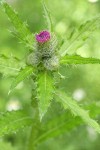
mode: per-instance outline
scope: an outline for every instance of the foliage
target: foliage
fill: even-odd
[[[22,60],[17,59],[17,58],[12,56],[8,57],[2,54],[0,56],[0,72],[4,74],[2,75],[9,76],[13,76],[17,74],[21,67],[24,67],[24,63],[22,62],[20,61]]]
[[[69,36],[66,42],[65,41],[61,48],[59,53],[60,53],[61,56],[65,56],[67,53],[71,54],[76,53],[76,50],[81,47],[82,47],[85,42],[89,37],[90,39],[91,33],[92,35],[94,30],[95,31],[98,27],[99,29],[100,20],[100,16],[97,17],[92,19],[87,21],[87,22],[81,25],[78,30],[74,31],[72,31],[72,32]]]
[[[62,58],[64,59],[61,59],[61,64],[100,64],[100,59],[92,58],[85,58],[78,55],[67,55]]]
[[[38,76],[37,81],[37,98],[39,101],[39,105],[38,103],[40,115],[40,119],[42,119],[42,118],[46,112],[50,104],[51,99],[52,101],[53,95],[52,97],[53,93],[53,89],[54,91],[53,85],[53,81],[51,73],[50,73],[46,71],[45,72],[41,72]]]
[[[18,71],[20,72],[16,78],[14,80],[11,85],[9,93],[22,81],[31,74],[32,74],[34,70],[33,71],[33,67],[29,66],[26,67],[22,70]]]
[[[61,40],[57,42],[56,34],[54,32],[54,28],[52,22],[51,15],[45,3],[43,1],[43,6],[46,22],[47,20],[47,27],[50,33],[50,41],[47,41],[41,44],[35,38],[35,34],[31,33],[26,23],[23,23],[19,18],[17,13],[13,10],[11,6],[4,1],[1,1],[1,4],[5,12],[15,28],[15,34],[26,47],[30,50],[26,57],[26,63],[23,62],[15,57],[9,57],[2,54],[0,56],[0,72],[4,75],[16,76],[13,81],[10,87],[9,93],[14,90],[17,85],[24,80],[29,77],[32,82],[32,100],[31,107],[33,107],[32,112],[29,106],[28,110],[33,114],[29,115],[27,110],[22,110],[7,112],[1,114],[0,119],[0,136],[2,136],[16,132],[20,129],[24,128],[29,125],[31,128],[30,134],[27,146],[27,150],[32,150],[36,149],[38,144],[46,140],[60,135],[84,124],[88,125],[93,128],[96,132],[100,133],[100,126],[98,122],[92,118],[97,117],[100,112],[99,106],[94,105],[96,104],[84,106],[82,107],[64,92],[63,93],[59,83],[59,76],[55,81],[55,76],[58,75],[62,78],[58,70],[64,65],[71,64],[71,65],[80,64],[100,64],[100,58],[92,58],[90,57],[86,58],[76,54],[76,52],[79,48],[83,46],[87,39],[89,39],[94,32],[94,31],[98,29],[100,22],[100,16],[96,17],[82,24],[78,29],[74,29],[67,37],[61,45]],[[60,109],[56,112],[55,106],[59,103],[61,110],[61,114],[58,113]],[[56,101],[54,104],[54,114],[49,112],[54,101]],[[98,110],[94,111],[93,109]],[[90,113],[87,111],[90,110]]]
[[[3,135],[12,133],[18,131],[18,129],[23,128],[27,127],[25,126],[30,126],[32,123],[32,118],[25,113],[25,111],[23,111],[19,110],[21,111],[16,111],[6,112],[0,115],[0,130],[1,128],[0,132],[0,136],[4,136]]]
[[[16,29],[19,35],[18,36],[26,45],[27,46],[31,48],[33,48],[33,36],[29,30],[25,22],[24,24],[19,18],[17,13],[5,2],[3,2],[1,1],[2,4],[5,12],[8,16],[10,19],[10,20]]]

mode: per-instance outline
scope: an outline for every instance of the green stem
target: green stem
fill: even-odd
[[[40,129],[40,122],[39,117],[38,104],[36,98],[35,99],[33,95],[32,100],[32,105],[34,113],[33,124],[31,128],[30,133],[28,144],[28,150],[36,150],[36,144],[34,142],[39,135]]]
[[[36,145],[34,143],[35,139],[36,139],[39,132],[37,131],[39,131],[38,128],[37,124],[36,124],[32,126],[30,135],[29,140],[28,150],[36,150]]]

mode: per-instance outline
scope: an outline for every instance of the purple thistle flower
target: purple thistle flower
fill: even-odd
[[[36,38],[37,42],[42,43],[44,43],[50,40],[50,36],[51,37],[49,32],[47,31],[44,31],[40,32],[40,33],[36,35]]]

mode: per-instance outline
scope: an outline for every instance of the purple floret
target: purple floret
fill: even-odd
[[[36,35],[36,40],[40,43],[44,43],[50,40],[50,33],[47,31],[44,31],[40,32],[40,33]]]

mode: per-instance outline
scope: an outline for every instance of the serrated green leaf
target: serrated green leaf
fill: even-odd
[[[67,55],[63,57],[60,61],[61,64],[100,64],[100,59],[92,58],[85,58],[78,55]]]
[[[46,112],[50,104],[51,99],[52,101],[53,93],[53,89],[54,91],[53,84],[53,79],[51,75],[52,74],[46,71],[39,73],[37,80],[37,97],[39,102],[38,106],[39,104],[39,108],[40,118],[41,120],[42,118]]]
[[[30,48],[33,49],[34,39],[33,40],[33,35],[28,28],[29,27],[25,24],[27,23],[23,23],[18,16],[18,14],[11,8],[12,7],[8,5],[5,1],[1,1],[1,3],[3,7],[5,12],[8,16],[8,17],[12,23],[18,33],[19,40],[20,38],[24,44]]]
[[[77,117],[75,117],[68,111],[66,111],[57,116],[52,119],[48,120],[46,123],[42,122],[43,126],[43,130],[44,128],[43,132],[41,132],[37,139],[34,141],[35,143],[36,144],[44,141],[50,138],[53,138],[67,132],[69,132],[74,128],[78,127],[79,125],[83,124],[83,120],[82,122],[81,118]],[[100,106],[99,106],[95,104],[89,104],[88,106],[84,106],[84,107],[86,110],[90,110],[89,111],[90,116],[95,117],[98,115],[100,115]]]
[[[30,66],[26,66],[23,70],[22,68],[16,77],[15,77],[11,85],[9,93],[22,81],[24,80],[32,74],[34,70],[34,68]]]
[[[81,47],[83,46],[86,41],[99,26],[100,28],[100,16],[94,18],[90,20],[89,20],[85,23],[81,25],[78,29],[79,30],[73,30],[73,31],[70,35],[65,41],[63,45],[61,47],[59,53],[62,57],[66,55],[67,53],[70,54],[76,53],[76,50]]]
[[[15,76],[18,72],[20,69],[20,68],[25,66],[24,62],[23,62],[15,57],[12,56],[8,57],[4,55],[1,54],[0,57],[0,73],[1,73],[5,76],[12,75],[10,76]]]
[[[98,123],[94,120],[90,118],[88,111],[85,110],[78,106],[79,105],[75,102],[77,101],[72,100],[72,98],[68,96],[63,92],[57,90],[56,93],[57,97],[58,95],[58,100],[60,100],[60,101],[64,107],[66,110],[66,108],[70,110],[72,113],[73,114],[76,116],[78,116],[87,124],[93,128],[99,133],[100,133],[100,127]]]
[[[34,142],[36,144],[37,144],[51,138],[53,138],[62,134],[68,131],[69,131],[78,125],[80,125],[80,118],[73,118],[72,115],[69,115],[68,117],[68,112],[66,113],[61,116],[56,117],[55,119],[51,120],[46,124],[42,127],[45,129]],[[72,120],[71,118],[72,116]]]
[[[0,136],[4,136],[4,135],[17,132],[18,130],[27,126],[31,126],[33,122],[32,118],[25,113],[25,111],[19,110],[20,111],[16,111],[6,112],[2,114],[0,114]]]
[[[53,26],[50,12],[47,7],[45,3],[43,1],[42,3],[44,11],[44,16],[47,22],[47,26],[49,31],[51,32],[53,30]]]
[[[97,117],[95,116],[100,115],[100,103],[98,102],[94,102],[96,103],[89,104],[83,107],[88,110],[89,110],[89,113],[91,117]]]

